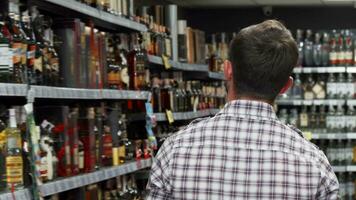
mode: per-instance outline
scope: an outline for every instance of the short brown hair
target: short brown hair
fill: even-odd
[[[236,92],[238,97],[242,96],[265,100],[273,101],[286,83],[291,73],[297,62],[298,56],[298,52],[297,45],[290,32],[283,24],[276,20],[267,20],[261,23],[244,28],[240,31],[230,44],[229,57],[233,67],[233,75]]]

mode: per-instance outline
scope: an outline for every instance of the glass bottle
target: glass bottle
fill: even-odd
[[[302,130],[304,130],[308,128],[309,126],[309,117],[307,111],[307,107],[305,106],[303,106],[301,112],[299,116],[300,117],[299,122],[299,128]]]
[[[347,75],[347,79],[346,81],[347,83],[345,85],[346,88],[345,89],[347,92],[346,97],[347,99],[351,99],[354,98],[355,90],[355,83],[354,85],[355,80],[353,75],[352,73],[348,73]]]
[[[321,107],[320,105],[319,115],[318,113],[319,125],[319,131],[322,133],[326,133],[326,116],[325,107],[323,104]]]
[[[325,86],[325,81],[324,83],[323,78],[322,76],[320,79],[318,75],[316,82],[313,87],[312,90],[314,94],[316,99],[325,99],[326,95]]]
[[[24,15],[22,18],[23,25],[27,38],[26,36],[27,44],[27,63],[26,61],[27,69],[27,75],[28,83],[31,84],[36,84],[36,80],[34,67],[35,61],[36,43],[36,42],[33,30],[31,25],[31,21],[29,16],[28,15]]]
[[[310,75],[308,75],[307,79],[304,85],[304,99],[307,100],[311,100],[315,98],[315,95],[313,91],[314,82],[312,76]]]
[[[332,30],[332,36],[330,40],[330,49],[329,58],[329,62],[331,66],[336,66],[338,64],[338,60],[337,45],[337,40],[338,36],[336,30]]]
[[[0,63],[0,81],[3,82],[11,82],[12,78],[12,74],[11,73],[13,69],[13,60],[12,52],[10,48],[10,42],[8,38],[3,32],[8,33],[8,30],[3,19],[2,20],[2,16],[0,16],[0,58],[1,56]]]
[[[326,32],[324,32],[323,35],[321,49],[321,57],[322,57],[321,61],[321,65],[324,66],[328,66],[329,64],[329,58],[330,46],[329,42],[330,44],[330,37],[328,33]]]
[[[288,124],[289,120],[288,119],[288,114],[286,109],[281,109],[279,115],[279,120],[284,124]]]
[[[348,107],[345,118],[347,119],[345,120],[346,126],[346,131],[349,132],[353,132],[355,129],[356,125],[356,121],[354,121],[354,117],[355,113],[354,106],[352,105],[348,105]]]
[[[337,50],[337,65],[340,66],[344,66],[345,64],[345,47],[344,38],[345,32],[344,30],[340,30],[342,31],[338,34],[337,35],[337,48],[336,46]]]
[[[217,55],[216,57],[217,51],[216,36],[217,35],[213,34],[211,36],[211,48],[210,53],[209,66],[209,70],[214,72],[218,71]]]
[[[312,51],[314,65],[316,66],[320,66],[322,63],[322,46],[320,42],[321,41],[321,37],[320,33],[315,33],[314,39],[313,52]]]
[[[344,111],[342,103],[341,105],[340,103],[337,107],[335,119],[337,125],[336,128],[336,132],[344,133],[345,131],[345,124]]]
[[[313,47],[312,34],[313,34],[311,30],[309,28],[306,32],[306,37],[304,41],[304,52],[303,54],[304,58],[305,66],[312,66],[314,64],[313,61]]]
[[[291,91],[293,99],[302,99],[303,97],[303,88],[302,83],[300,79],[300,75],[296,73],[295,78],[294,84],[292,88],[292,93]]]
[[[348,90],[346,81],[343,73],[339,73],[338,77],[336,83],[337,81],[338,86],[336,90],[337,94],[336,98],[340,98],[342,99],[347,97],[347,90]]]
[[[297,109],[292,109],[290,114],[289,117],[289,124],[294,125],[292,126],[298,127],[299,125],[299,117]]]
[[[337,89],[336,85],[337,87],[336,80],[334,74],[330,73],[327,82],[327,88],[326,86],[327,91],[327,95],[328,99],[332,99],[337,97],[337,94],[335,90]]]
[[[296,40],[298,48],[298,52],[299,56],[298,59],[297,66],[300,67],[303,65],[304,52],[303,51],[304,47],[303,34],[303,30],[299,29],[298,28],[296,35]]]
[[[352,35],[351,31],[347,29],[346,31],[345,29],[344,44],[344,64],[347,66],[349,66],[353,64],[353,50],[352,39]]]
[[[6,144],[7,140],[6,131],[6,127],[5,123],[1,120],[0,121],[0,192],[6,189],[6,162],[5,164],[6,156]]]
[[[337,142],[337,157],[339,165],[345,165],[346,163],[345,147],[345,146],[342,140],[340,138]]]
[[[162,112],[161,107],[162,109],[161,100],[161,83],[160,83],[161,81],[158,76],[159,75],[153,75],[152,81],[152,100],[153,112]]]
[[[22,146],[22,142],[21,133],[17,126],[15,113],[15,109],[9,109],[9,126],[6,130],[7,144],[6,167],[6,173],[7,185],[9,189],[23,187],[23,176],[24,174],[23,169]]]
[[[120,67],[120,81],[121,79],[120,85],[120,89],[128,89],[130,80],[130,77],[128,73],[128,62],[127,58],[128,52],[128,38],[126,34],[119,34],[119,45],[118,47],[119,51],[118,63]],[[146,72],[147,74],[147,69]]]

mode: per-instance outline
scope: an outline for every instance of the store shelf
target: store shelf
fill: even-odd
[[[208,109],[204,110],[195,112],[177,112],[173,113],[173,116],[174,120],[189,120],[197,118],[204,117],[212,115],[214,115],[219,112],[219,109]],[[155,116],[157,121],[167,121],[166,113],[154,113]]]
[[[89,89],[69,88],[59,87],[39,86],[31,86],[31,89],[33,89],[35,98],[46,98],[53,99],[51,98],[60,99],[101,99],[101,95],[100,90],[96,89]]]
[[[14,199],[19,200],[27,200],[31,199],[31,195],[32,196],[29,190],[30,189],[21,189],[14,192],[15,193],[8,192],[4,193],[0,193],[0,200],[10,200]]]
[[[356,99],[348,99],[346,102],[347,106],[348,105],[356,106]]]
[[[145,159],[147,160],[136,161],[121,165],[122,166],[112,167],[108,168],[99,170],[94,172],[67,178],[62,179],[40,185],[39,188],[40,194],[43,196],[47,196],[77,188],[87,185],[99,182],[113,178],[119,176],[137,171],[146,168],[150,167],[152,163],[152,159]]]
[[[197,71],[208,72],[208,66],[203,64],[192,64],[177,62],[171,60],[169,61],[172,68],[172,69],[186,71]],[[163,63],[162,58],[158,56],[148,55],[148,59],[150,63],[156,64],[159,65],[163,65]]]
[[[4,96],[19,97],[26,97],[27,95],[27,85],[25,84],[18,84],[4,83],[0,83],[0,96]]]
[[[277,99],[276,102],[277,105],[292,105],[296,106],[307,105],[335,105],[344,104],[347,102],[343,99],[323,99],[307,100],[299,99],[301,100],[295,99]],[[355,103],[356,105],[356,100]]]
[[[139,91],[121,90],[114,90],[105,89],[101,90],[101,95],[103,99],[130,99],[141,100],[145,100],[149,98],[151,94],[150,92],[146,91]]]
[[[105,11],[100,10],[79,2],[74,0],[44,0],[42,1],[36,0],[40,3],[50,3],[76,12],[86,16],[87,17],[93,20],[99,20],[112,25],[116,25],[122,27],[132,30],[139,31],[147,31],[147,27],[144,25],[134,21],[118,16],[109,13]]]
[[[326,139],[330,140],[339,139],[356,139],[356,133],[312,133],[312,138],[310,139]]]
[[[221,80],[225,80],[224,74],[220,72],[208,72],[208,77],[211,79]]]
[[[334,172],[346,172],[347,171],[347,167],[349,166],[332,166]]]
[[[329,66],[331,67],[298,67],[293,69],[293,72],[296,73],[341,73],[346,72],[346,67],[344,66],[339,66],[333,67]]]

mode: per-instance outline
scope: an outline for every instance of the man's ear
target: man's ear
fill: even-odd
[[[293,86],[293,77],[289,76],[288,80],[284,86],[281,90],[279,94],[283,94],[289,89]]]
[[[231,62],[229,60],[225,60],[224,63],[224,74],[225,78],[227,81],[231,81],[233,77],[233,73],[232,66]]]

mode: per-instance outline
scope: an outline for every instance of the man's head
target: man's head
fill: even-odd
[[[290,75],[297,62],[298,56],[298,51],[296,43],[288,29],[278,21],[274,20],[267,20],[262,23],[250,26],[245,28],[240,31],[230,44],[229,59],[225,64],[225,76],[228,82],[229,94],[233,93],[234,98],[240,99],[242,98],[260,100],[269,102],[273,102],[277,95],[288,89],[293,83],[292,79]],[[230,100],[232,99],[230,95]]]

